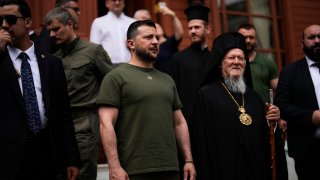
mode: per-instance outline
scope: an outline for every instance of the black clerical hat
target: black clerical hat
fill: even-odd
[[[208,22],[209,17],[208,16],[209,11],[210,13],[210,8],[207,7],[202,5],[195,5],[188,7],[185,11],[185,13],[187,16],[188,21],[195,19],[198,19],[203,20],[207,22]]]
[[[236,48],[241,49],[244,53],[246,61],[246,67],[244,72],[245,82],[247,86],[252,87],[251,71],[250,66],[248,53],[244,36],[241,34],[237,32],[225,32],[227,33],[223,33],[217,37],[215,39],[213,43],[211,52],[209,58],[209,60],[210,64],[208,65],[209,69],[209,71],[206,76],[205,80],[202,82],[201,86],[208,84],[213,81],[221,79],[222,76],[221,71],[221,65],[225,55],[229,50]]]

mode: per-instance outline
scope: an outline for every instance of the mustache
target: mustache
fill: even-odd
[[[191,36],[199,36],[195,33],[191,33]]]
[[[156,45],[151,45],[150,49],[154,50],[158,50],[160,48]]]
[[[318,47],[320,47],[320,42],[316,42],[313,46],[313,48]]]

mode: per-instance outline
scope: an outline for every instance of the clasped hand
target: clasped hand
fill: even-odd
[[[267,112],[265,117],[266,117],[267,120],[271,122],[277,122],[280,118],[280,111],[278,107],[272,104],[266,104],[266,106],[268,106]]]

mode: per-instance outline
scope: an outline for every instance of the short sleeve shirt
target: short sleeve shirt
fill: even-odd
[[[269,102],[269,95],[268,91],[270,87],[270,81],[277,78],[278,76],[277,66],[273,60],[269,59],[262,55],[258,54],[257,54],[254,60],[255,61],[250,62],[251,73],[252,75],[253,89],[259,94],[263,101],[264,102]]]
[[[115,127],[117,139],[117,145],[120,162],[123,168],[130,174],[136,174],[161,171],[178,171],[177,149],[173,126],[173,111],[177,110],[182,108],[174,82],[169,75],[163,73],[153,68],[149,69],[139,67],[128,64],[123,64],[104,77],[100,90],[97,103],[99,105],[107,105],[117,107],[119,110],[118,118]]]

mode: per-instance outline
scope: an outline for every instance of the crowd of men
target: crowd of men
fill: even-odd
[[[142,9],[135,14],[137,20],[127,16],[123,12],[125,5],[124,0],[106,0],[106,6],[109,11],[106,15],[95,19],[92,24],[89,43],[78,37],[75,31],[78,27],[80,11],[76,0],[57,0],[56,7],[49,11],[44,19],[45,25],[37,39],[30,36],[32,21],[30,8],[24,0],[0,0],[0,104],[1,116],[0,137],[4,147],[0,150],[2,166],[0,170],[0,179],[10,180],[23,179],[39,180],[44,179],[95,180],[97,176],[98,146],[100,139],[107,159],[110,180],[163,180],[195,179],[240,180],[267,180],[275,178],[279,180],[288,180],[287,166],[282,135],[286,129],[289,154],[295,161],[295,167],[299,180],[320,179],[320,175],[317,171],[320,158],[320,26],[316,24],[304,28],[301,43],[306,57],[283,68],[278,79],[278,71],[275,62],[256,52],[257,38],[257,30],[252,24],[240,24],[236,32],[226,32],[215,38],[211,50],[208,50],[208,36],[212,30],[209,21],[210,8],[200,4],[188,7],[185,11],[187,17],[188,33],[191,43],[186,49],[176,52],[183,33],[181,23],[173,11],[166,6],[160,12],[173,18],[176,33],[171,37],[165,36],[160,25],[152,21],[149,12]],[[274,104],[270,104],[269,89],[276,91]],[[270,137],[270,124],[277,124],[274,135]],[[170,51],[159,58],[160,48],[165,52],[169,47]],[[275,143],[275,151],[270,151],[272,138]],[[274,165],[270,157],[277,158]]]

